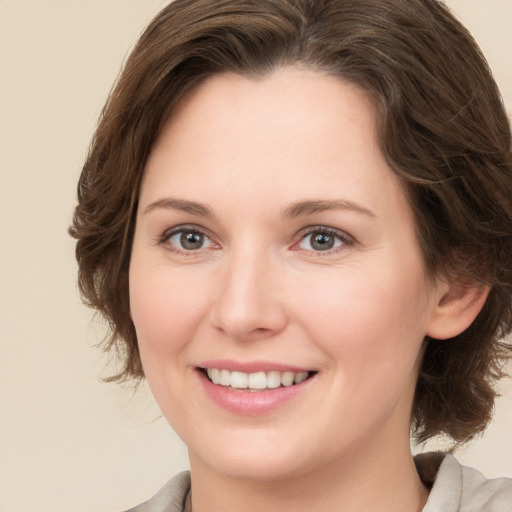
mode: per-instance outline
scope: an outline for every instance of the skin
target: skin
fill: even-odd
[[[191,464],[194,512],[271,510],[333,510],[372,511],[414,511],[422,509],[428,494],[415,472],[409,446],[409,427],[414,389],[426,333],[446,338],[474,318],[473,312],[456,315],[461,296],[448,282],[427,280],[411,212],[402,187],[378,148],[373,106],[362,90],[338,78],[306,69],[285,67],[257,81],[226,73],[209,79],[182,100],[153,149],[143,179],[130,268],[130,301],[146,377],[165,416],[188,446]],[[205,392],[197,365],[212,358],[239,362],[274,361],[318,372],[295,396],[268,413],[253,415],[236,414],[215,404]],[[192,230],[206,234],[201,248],[189,251],[180,244],[180,233],[169,236],[171,228]],[[327,228],[337,233],[334,249],[318,251],[306,229],[313,226],[317,234]],[[344,204],[314,212],[303,209],[290,216],[290,206],[303,201],[336,201]],[[200,203],[206,211],[182,201]]]

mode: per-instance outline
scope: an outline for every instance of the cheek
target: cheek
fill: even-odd
[[[334,278],[327,276],[324,281],[316,279],[315,283],[304,287],[306,293],[302,292],[302,298],[296,300],[302,309],[298,317],[309,318],[312,326],[316,329],[332,331],[341,337],[348,336],[358,345],[377,342],[376,336],[367,336],[371,333],[380,334],[379,338],[386,337],[386,333],[411,334],[422,331],[426,315],[426,298],[424,286],[419,275],[410,274],[394,280],[389,273],[353,272],[349,269]],[[293,294],[296,298],[301,291],[298,290]]]
[[[166,365],[176,366],[184,363],[180,358],[188,342],[192,338],[194,331],[203,318],[204,288],[198,280],[188,279],[186,284],[180,282],[179,276],[174,275],[166,269],[161,272],[156,271],[146,272],[134,265],[130,272],[130,301],[132,317],[136,330],[143,364],[147,378],[151,378],[150,373],[159,368],[163,370]]]
[[[149,270],[142,266],[132,265],[130,272],[130,300],[132,316],[137,335],[141,360],[146,379],[157,402],[167,418],[176,422],[181,416],[182,411],[187,409],[183,401],[188,395],[186,375],[190,372],[187,356],[187,348],[203,318],[204,288],[200,283],[190,279],[185,282],[164,267],[161,271]]]
[[[337,374],[345,381],[339,384],[359,392],[361,388],[368,389],[371,381],[377,387],[384,384],[399,387],[409,378],[420,353],[425,332],[427,305],[422,273],[415,271],[391,272],[389,268],[387,272],[357,271],[353,269],[339,275],[339,280],[332,279],[324,283],[317,281],[314,287],[307,287],[308,291],[316,291],[304,295],[301,304],[301,310],[296,316],[303,319],[308,318],[309,322],[302,323],[309,332],[310,339],[315,339],[341,371]]]

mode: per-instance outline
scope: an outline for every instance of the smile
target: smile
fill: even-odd
[[[296,372],[286,371],[282,372],[278,371],[247,373],[239,371],[230,371],[226,369],[210,368],[206,368],[205,371],[210,381],[214,384],[233,390],[240,390],[261,391],[267,389],[275,389],[281,387],[289,387],[300,383],[306,380],[310,376],[312,372]]]
[[[204,362],[195,368],[203,390],[212,402],[231,413],[246,416],[255,416],[269,414],[293,402],[296,397],[305,395],[317,379],[319,372],[315,370],[307,370],[303,367],[295,367],[267,361],[237,362],[227,360]]]

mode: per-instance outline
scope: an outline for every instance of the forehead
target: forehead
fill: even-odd
[[[235,74],[222,74],[211,77],[188,94],[175,110],[154,147],[147,165],[142,190],[142,200],[164,191],[175,195],[174,190],[194,195],[207,202],[228,196],[231,191],[249,200],[257,196],[262,203],[267,198],[274,205],[317,196],[322,199],[337,200],[348,194],[352,200],[363,202],[387,202],[391,197],[379,197],[386,188],[394,195],[403,196],[402,187],[381,153],[376,133],[376,114],[371,100],[361,88],[338,77],[321,72],[294,67],[280,69],[259,79],[246,78]]]
[[[210,77],[191,90],[178,104],[165,128],[170,131],[174,126],[176,131],[185,127],[190,130],[195,123],[198,134],[205,133],[209,127],[222,122],[225,128],[231,127],[233,132],[241,127],[247,127],[248,120],[253,128],[253,140],[258,133],[257,128],[267,128],[259,134],[271,129],[279,131],[281,136],[289,133],[293,135],[299,131],[312,137],[321,125],[322,131],[336,130],[340,119],[351,118],[354,123],[358,117],[366,130],[370,130],[364,143],[375,142],[375,110],[370,96],[360,87],[344,79],[329,73],[300,67],[284,67],[257,78],[248,77],[232,73],[223,73]]]

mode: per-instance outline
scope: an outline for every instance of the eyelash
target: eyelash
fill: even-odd
[[[181,255],[190,256],[196,256],[205,247],[195,250],[191,250],[183,249],[169,243],[172,237],[179,234],[190,234],[202,236],[205,240],[209,240],[212,244],[216,245],[208,235],[203,228],[193,225],[182,225],[165,231],[158,240],[158,245],[166,245],[168,250]]]
[[[355,245],[355,239],[343,231],[320,225],[309,227],[302,230],[299,234],[300,239],[291,246],[291,250],[301,250],[300,245],[309,236],[314,234],[325,235],[333,237],[338,245],[331,249],[322,250],[306,249],[309,252],[318,256],[325,256],[342,251],[344,247]],[[196,250],[179,248],[175,245],[169,243],[170,239],[179,234],[185,234],[198,235],[211,242],[217,248],[219,247],[208,235],[203,228],[193,225],[181,225],[166,231],[160,236],[157,242],[160,245],[167,245],[167,249],[175,253],[187,256],[196,256],[206,247],[202,247]]]
[[[308,251],[317,256],[327,256],[342,251],[345,247],[354,245],[355,239],[346,233],[336,229],[324,226],[319,225],[306,228],[300,232],[300,240],[292,245],[292,249],[299,246],[306,238],[311,236],[314,234],[327,235],[333,237],[336,241],[340,242],[339,245],[331,249],[323,250],[315,250],[311,249]],[[295,250],[301,250],[299,248]]]

